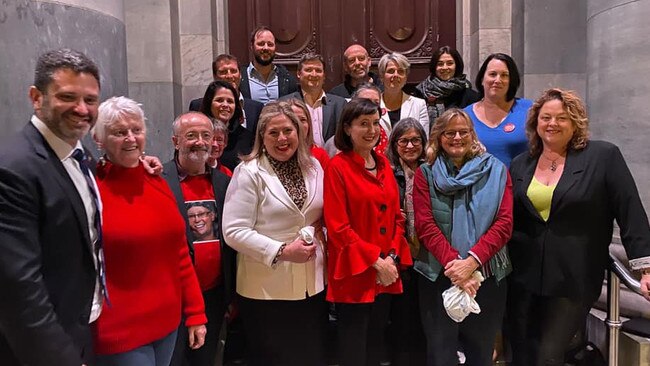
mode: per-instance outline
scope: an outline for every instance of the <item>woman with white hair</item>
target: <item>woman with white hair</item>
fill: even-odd
[[[107,297],[100,317],[94,324],[94,342],[98,366],[169,365],[176,340],[176,332],[183,313],[189,334],[191,348],[200,348],[204,343],[206,318],[199,284],[190,259],[185,236],[185,224],[178,210],[173,194],[163,179],[146,173],[140,159],[143,153],[146,139],[145,116],[139,104],[125,97],[112,97],[100,105],[96,124],[91,132],[98,146],[104,153],[97,168],[97,184],[103,207],[101,240],[103,244],[107,278]]]
[[[381,106],[382,113],[380,122],[382,127],[389,137],[394,125],[402,119],[409,117],[415,118],[423,127],[425,131],[429,132],[429,118],[427,110],[426,102],[422,99],[406,94],[402,90],[406,84],[408,75],[410,68],[410,62],[403,54],[395,53],[386,54],[381,58],[378,65],[378,69],[384,88],[381,99]]]

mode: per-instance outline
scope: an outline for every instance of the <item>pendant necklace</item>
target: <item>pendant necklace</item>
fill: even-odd
[[[541,155],[546,159],[550,161],[550,170],[553,172],[555,172],[557,169],[558,168],[557,161],[561,156],[556,157],[558,158],[552,159],[551,159],[543,155]]]

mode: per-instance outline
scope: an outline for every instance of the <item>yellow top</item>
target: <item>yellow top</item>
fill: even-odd
[[[557,184],[547,186],[541,183],[533,176],[533,177],[527,191],[527,195],[534,207],[543,219],[545,221],[547,221],[550,214],[551,203],[553,195],[554,190]]]

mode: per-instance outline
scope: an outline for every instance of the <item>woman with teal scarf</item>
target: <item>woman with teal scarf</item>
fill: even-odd
[[[505,245],[511,237],[513,224],[512,215],[512,185],[505,165],[486,151],[478,139],[470,118],[464,111],[453,108],[443,113],[433,124],[426,152],[426,162],[416,171],[413,193],[413,202],[415,213],[415,227],[421,246],[413,268],[418,272],[418,285],[421,319],[426,338],[428,366],[445,366],[458,364],[457,350],[463,349],[466,359],[465,366],[487,366],[492,364],[493,343],[500,328],[505,307],[506,291],[505,277],[511,272],[511,266]],[[471,314],[458,324],[448,316],[443,305],[442,292],[454,284],[475,298],[481,309],[480,314]],[[482,283],[477,282],[471,275],[479,270],[485,279]]]

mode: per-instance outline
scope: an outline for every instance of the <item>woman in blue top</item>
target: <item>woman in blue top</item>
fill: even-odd
[[[471,118],[480,141],[484,144],[488,152],[496,157],[508,166],[514,157],[527,150],[527,140],[525,132],[525,123],[528,111],[532,104],[531,100],[514,97],[520,84],[520,78],[517,66],[511,57],[502,53],[494,53],[486,58],[477,75],[475,84],[482,99],[466,107],[465,110]]]

